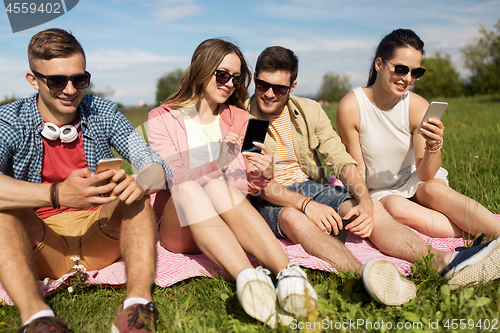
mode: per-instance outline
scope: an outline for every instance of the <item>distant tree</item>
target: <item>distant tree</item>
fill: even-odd
[[[96,91],[94,86],[92,82],[90,82],[90,84],[88,88],[86,88],[85,93],[87,95],[92,94],[97,95],[103,98],[106,98],[114,94],[114,91],[108,88],[108,90],[104,91]]]
[[[466,93],[471,95],[478,94],[483,94],[498,93],[500,90],[500,18],[494,26],[496,30],[489,31],[483,25],[479,30],[481,37],[475,40],[476,45],[470,45],[461,49],[461,51],[465,61],[464,66],[471,71],[471,75],[465,83],[465,87]]]
[[[159,105],[160,104],[167,99],[167,98],[178,90],[180,86],[180,80],[184,74],[183,70],[178,68],[168,73],[159,79],[157,84],[156,101]]]
[[[10,97],[9,98],[6,94],[4,98],[1,102],[0,100],[0,106],[3,105],[5,105],[13,102],[19,99],[20,98],[18,98],[13,95]]]
[[[425,57],[422,59],[421,66],[427,70],[421,80],[415,82],[413,90],[416,93],[427,99],[438,97],[453,97],[462,95],[462,85],[459,74],[451,60],[451,56],[445,53],[438,52],[432,57]]]
[[[322,84],[318,93],[316,97],[318,101],[334,102],[339,101],[352,89],[352,87],[349,81],[349,77],[346,75],[339,75],[332,72],[328,72],[328,73],[324,75]]]

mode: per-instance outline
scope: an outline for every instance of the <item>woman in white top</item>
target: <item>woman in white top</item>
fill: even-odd
[[[190,65],[181,81],[179,90],[162,104],[149,113],[148,128],[150,145],[171,165],[174,176],[167,189],[159,192],[156,197],[154,209],[160,224],[159,229],[161,245],[175,253],[203,253],[215,263],[236,279],[237,295],[244,310],[253,317],[274,327],[279,323],[289,325],[294,315],[301,316],[306,315],[305,300],[305,290],[309,292],[310,298],[316,306],[317,297],[305,274],[297,264],[290,263],[280,244],[265,221],[246,198],[246,193],[254,193],[266,187],[273,176],[273,154],[265,145],[256,143],[264,152],[240,154],[241,144],[250,116],[242,107],[247,94],[250,81],[250,72],[242,53],[233,43],[220,39],[208,39],[200,44],[194,52]],[[246,253],[253,255],[276,275],[278,283],[276,290],[269,276],[269,271],[260,267],[254,269]],[[281,315],[283,309],[290,313]]]
[[[367,87],[359,87],[348,93],[338,105],[336,124],[347,150],[358,162],[372,196],[380,201],[394,218],[424,234],[435,237],[458,237],[466,234],[479,235],[484,233],[491,238],[500,237],[500,220],[483,206],[449,187],[446,177],[447,173],[441,166],[441,148],[443,143],[444,125],[439,119],[426,119],[421,129],[423,134],[418,134],[417,130],[429,104],[425,99],[409,90],[412,86],[426,71],[420,67],[424,43],[413,31],[406,29],[398,29],[385,36],[378,46],[371,68]]]

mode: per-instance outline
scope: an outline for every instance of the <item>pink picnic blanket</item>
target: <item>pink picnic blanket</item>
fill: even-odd
[[[169,286],[191,277],[202,276],[227,275],[203,254],[193,255],[175,254],[168,251],[157,243],[156,277],[155,281],[157,285],[162,287]],[[372,259],[383,258],[395,263],[403,275],[412,275],[411,262],[387,256],[378,251],[369,240],[365,240],[349,232],[346,242],[346,246],[353,254],[363,264]],[[120,260],[102,269],[88,272],[88,285],[105,285],[120,286],[126,283],[125,264]],[[280,243],[291,261],[308,268],[336,272],[329,263],[321,259],[306,253],[300,245],[295,245],[286,240],[280,239]],[[462,238],[432,238],[416,233],[425,241],[434,248],[452,252],[456,247],[465,245]],[[41,292],[45,296],[59,288],[67,288],[65,281],[72,277],[74,273],[63,275],[60,279],[47,282],[42,281],[38,282]],[[6,304],[13,305],[12,301],[0,283],[0,299]],[[252,264],[257,267],[257,260],[249,255]]]

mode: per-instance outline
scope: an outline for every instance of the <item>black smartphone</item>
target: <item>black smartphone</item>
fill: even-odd
[[[242,152],[252,152],[261,153],[261,148],[255,146],[253,143],[254,142],[264,143],[265,138],[269,124],[269,120],[263,119],[250,118],[248,123],[243,143],[242,148]]]

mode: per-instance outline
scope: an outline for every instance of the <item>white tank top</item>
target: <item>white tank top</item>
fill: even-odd
[[[423,182],[416,171],[413,138],[410,128],[409,119],[409,92],[404,94],[393,108],[388,110],[381,110],[371,103],[361,87],[353,89],[357,98],[360,114],[360,142],[366,168],[366,183],[372,197],[378,199],[389,194],[398,194],[408,198],[413,196],[419,183]],[[447,171],[441,168],[435,176],[446,181]]]

